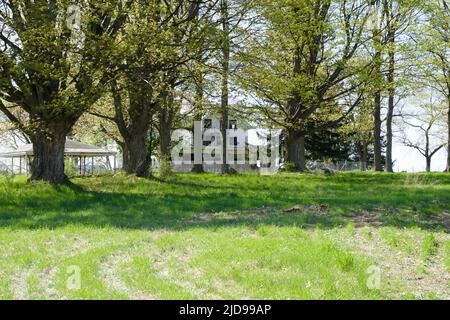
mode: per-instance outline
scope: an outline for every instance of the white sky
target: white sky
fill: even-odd
[[[425,159],[419,152],[411,148],[400,145],[402,144],[394,143],[393,158],[395,162],[395,168],[394,168],[396,172],[406,171],[411,172],[420,172],[425,171],[426,166]],[[442,149],[433,157],[432,162],[432,171],[442,172],[445,170],[446,164],[447,153],[446,149]]]

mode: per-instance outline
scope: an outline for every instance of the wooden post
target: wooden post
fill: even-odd
[[[30,166],[31,158],[32,157],[28,156],[26,158],[26,174],[29,175],[31,170],[30,171]]]
[[[116,171],[116,155],[114,155],[114,174]]]
[[[94,157],[92,157],[91,161],[92,159],[92,177],[94,174]]]
[[[22,156],[19,157],[20,161],[19,170],[19,174],[22,174]]]

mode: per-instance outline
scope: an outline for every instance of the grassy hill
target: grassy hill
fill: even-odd
[[[450,299],[450,174],[405,174],[345,173],[332,176],[318,175],[282,174],[274,176],[240,175],[235,176],[197,175],[179,175],[164,181],[156,179],[146,180],[122,176],[108,176],[73,180],[73,184],[57,188],[44,184],[26,184],[25,177],[0,177],[0,298],[98,299],[102,298],[137,299],[232,298],[266,299],[388,299],[393,298]]]

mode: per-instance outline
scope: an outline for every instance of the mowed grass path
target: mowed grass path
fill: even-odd
[[[282,174],[274,176],[240,175],[228,177],[212,175],[178,175],[166,181],[137,179],[133,177],[111,176],[73,180],[73,185],[57,188],[44,184],[26,184],[26,177],[0,178],[0,299],[313,299],[389,299],[393,298],[450,299],[450,174],[397,174],[349,173],[332,176],[318,175]]]

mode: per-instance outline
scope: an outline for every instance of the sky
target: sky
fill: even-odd
[[[416,150],[412,148],[404,146],[399,140],[404,133],[408,138],[412,142],[422,141],[422,147],[424,143],[423,133],[419,130],[408,125],[401,124],[406,119],[408,123],[415,125],[421,125],[425,127],[429,118],[429,113],[422,106],[427,105],[431,105],[434,111],[439,110],[443,111],[440,117],[441,120],[434,124],[431,131],[431,148],[435,148],[441,144],[446,142],[447,138],[446,114],[447,108],[445,104],[442,104],[442,100],[433,91],[423,90],[417,92],[412,96],[404,101],[404,104],[401,112],[405,117],[395,118],[394,125],[394,135],[393,158],[395,164],[394,169],[397,172],[407,171],[410,172],[421,172],[426,170],[426,162],[425,157]],[[443,148],[433,156],[431,164],[432,171],[442,172],[446,169],[447,149]],[[419,119],[426,120],[422,123]]]
[[[411,148],[402,145],[395,142],[393,152],[393,158],[395,162],[395,166],[394,170],[397,172],[407,171],[408,172],[420,172],[425,171],[426,166],[425,159],[419,152]],[[432,162],[432,171],[443,172],[446,167],[446,163],[447,153],[446,149],[442,149],[433,157]]]

